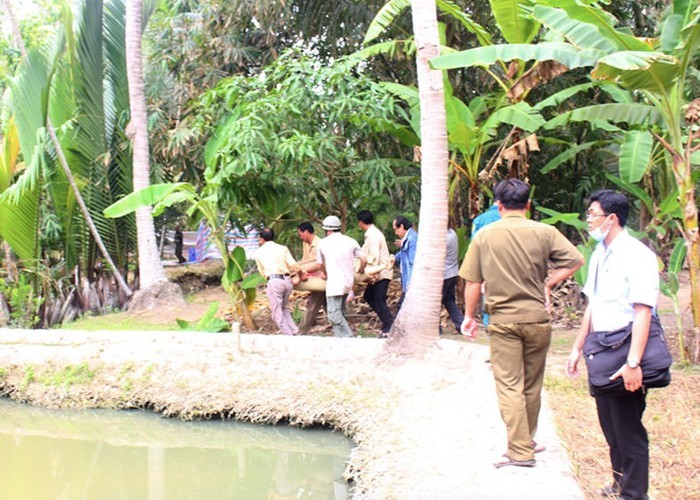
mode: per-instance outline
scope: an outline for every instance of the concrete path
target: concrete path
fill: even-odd
[[[506,449],[505,430],[499,414],[486,346],[442,339],[425,359],[396,365],[376,365],[385,341],[377,339],[346,339],[260,335],[205,334],[194,332],[84,332],[61,330],[39,331],[0,330],[0,391],[27,402],[66,407],[83,400],[98,405],[147,405],[169,414],[193,415],[219,411],[262,423],[287,419],[302,425],[321,423],[343,430],[357,442],[348,470],[355,481],[357,498],[400,499],[575,499],[584,498],[573,476],[565,450],[557,437],[545,396],[537,439],[546,449],[533,468],[506,467],[498,470],[492,465]],[[88,386],[52,387],[26,381],[26,367],[30,365],[36,373],[88,362],[97,374]],[[124,382],[125,372],[129,378],[128,394]]]

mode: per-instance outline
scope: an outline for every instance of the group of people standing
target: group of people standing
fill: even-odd
[[[304,248],[300,262],[294,260],[287,247],[274,242],[274,232],[267,227],[260,232],[260,247],[255,258],[258,270],[267,280],[267,294],[272,317],[282,334],[292,335],[308,333],[321,308],[324,306],[335,337],[352,337],[353,333],[346,319],[346,305],[352,294],[357,275],[365,282],[364,299],[381,321],[379,337],[387,337],[395,317],[387,303],[388,291],[396,265],[400,269],[402,293],[398,306],[400,308],[411,279],[417,244],[417,232],[408,218],[400,214],[393,220],[392,227],[397,238],[394,242],[397,251],[392,255],[383,232],[374,224],[374,215],[368,209],[357,212],[357,225],[365,233],[362,247],[357,241],[341,232],[341,220],[336,216],[327,216],[322,225],[326,238],[318,238],[310,221],[299,224],[297,232]],[[458,333],[464,316],[454,300],[458,275],[458,241],[456,233],[451,228],[448,233],[445,278],[443,289],[443,302]],[[298,327],[294,324],[287,306],[295,281],[307,281],[311,276],[324,279],[325,291],[314,290],[309,293],[304,315]]]
[[[553,330],[549,319],[551,289],[572,275],[586,263],[581,252],[553,226],[529,220],[530,187],[518,179],[501,181],[494,190],[495,204],[478,222],[461,268],[458,263],[457,234],[449,229],[442,301],[459,332],[472,339],[477,331],[476,311],[482,306],[489,318],[487,328],[490,344],[490,358],[501,415],[507,429],[508,449],[495,466],[534,467],[536,454],[545,450],[535,442],[546,358]],[[599,243],[591,258],[584,292],[589,302],[565,369],[570,376],[576,376],[585,338],[592,332],[614,330],[632,324],[632,340],[627,362],[611,377],[623,379],[624,391],[616,393],[597,393],[591,384],[591,393],[595,398],[599,421],[610,450],[613,482],[601,491],[602,496],[647,500],[650,444],[641,418],[647,404],[641,364],[660,287],[656,255],[625,230],[630,205],[625,195],[608,189],[592,193],[586,217],[590,236]],[[381,320],[381,336],[388,334],[395,319],[387,304],[387,293],[395,265],[400,268],[402,292],[399,308],[410,284],[417,244],[417,233],[409,219],[398,215],[392,223],[397,251],[392,256],[384,235],[375,225],[373,214],[367,209],[357,213],[358,226],[364,233],[364,245],[341,233],[341,222],[335,215],[323,219],[324,239],[316,237],[312,224],[304,222],[297,229],[304,246],[303,266],[295,261],[286,247],[275,243],[272,229],[260,231],[261,246],[255,257],[259,270],[268,280],[267,290],[272,316],[283,334],[299,333],[287,307],[294,272],[302,281],[315,274],[326,279],[325,292],[312,292],[308,299],[306,313],[300,327],[306,333],[324,302],[335,337],[353,337],[344,313],[347,300],[353,289],[356,272],[366,275],[365,300]],[[464,314],[455,303],[455,288],[459,275],[465,280]]]
[[[528,220],[530,187],[522,181],[510,179],[498,184],[494,190],[495,206],[501,218],[478,230],[472,240],[460,270],[460,276],[465,279],[465,317],[462,327],[462,334],[473,339],[477,331],[475,313],[485,295],[484,306],[490,318],[487,328],[490,344],[490,358],[501,415],[507,429],[508,449],[495,466],[533,467],[536,463],[535,454],[545,450],[535,442],[546,356],[552,338],[548,312],[552,287],[569,277],[585,263],[584,257],[555,227]],[[602,393],[589,383],[591,394],[595,399],[599,422],[610,450],[613,482],[600,490],[603,497],[647,500],[649,481],[649,440],[641,419],[647,403],[641,364],[659,291],[657,256],[625,230],[630,202],[623,194],[608,189],[592,193],[586,217],[590,237],[599,242],[589,262],[588,274],[583,291],[589,301],[579,330],[565,369],[570,376],[576,376],[586,336],[603,331],[613,331],[631,324],[632,338],[627,360],[610,379],[623,379],[624,390]]]

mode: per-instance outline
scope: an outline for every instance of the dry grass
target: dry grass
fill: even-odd
[[[650,495],[655,499],[700,498],[700,427],[698,419],[700,412],[700,369],[674,367],[672,384],[668,388],[651,390],[648,396],[644,422],[649,434],[650,444]],[[611,479],[608,450],[597,420],[594,399],[589,395],[585,374],[573,381],[564,375],[563,368],[575,331],[558,331],[552,350],[545,385],[561,439],[568,451],[578,481],[587,498],[600,498],[598,492],[603,485],[610,483]]]

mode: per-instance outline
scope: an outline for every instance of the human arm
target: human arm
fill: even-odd
[[[481,283],[475,282],[467,281],[465,287],[464,295],[465,309],[464,319],[460,329],[462,334],[471,339],[475,338],[478,326],[474,317],[475,312],[477,307],[480,303],[481,295]]]
[[[287,249],[285,256],[285,261],[291,273],[297,273],[300,279],[306,279],[306,273],[299,263],[295,260],[291,254],[291,252]]]
[[[365,268],[367,264],[367,258],[361,251],[358,257],[360,264],[358,270],[359,274],[364,273]]]
[[[586,309],[584,313],[579,331],[575,339],[566,364],[566,374],[570,377],[574,377],[579,375],[578,367],[578,363],[580,359],[585,339],[590,330],[591,316],[590,304]]]
[[[643,383],[643,373],[640,363],[644,353],[648,338],[652,314],[652,308],[644,304],[634,304],[634,317],[632,327],[632,333],[630,349],[628,355],[628,360],[637,364],[636,368],[632,368],[626,363],[614,374],[609,379],[615,380],[622,376],[625,388],[632,393],[642,387]]]

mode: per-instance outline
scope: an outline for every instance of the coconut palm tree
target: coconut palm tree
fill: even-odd
[[[145,100],[142,55],[142,0],[126,0],[126,54],[131,120],[126,130],[133,144],[133,187],[135,191],[147,187],[150,183],[149,150],[146,101]],[[141,289],[147,289],[160,282],[167,281],[163,269],[156,241],[155,228],[150,207],[141,207],[136,212],[136,220],[140,283]]]
[[[447,189],[448,185],[448,146],[443,78],[441,71],[431,70],[428,60],[439,55],[439,41],[437,23],[437,12],[435,0],[412,0],[412,17],[417,53],[418,82],[421,113],[421,194],[420,220],[424,222],[420,227],[416,257],[410,286],[405,300],[392,327],[387,345],[387,351],[404,355],[419,355],[431,346],[439,337],[439,316],[443,279],[448,217]]]

